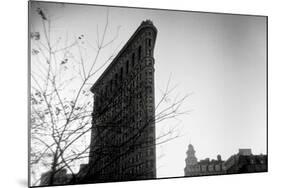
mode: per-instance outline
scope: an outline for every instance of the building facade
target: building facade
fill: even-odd
[[[65,169],[60,173],[56,173],[54,184],[66,184],[102,182],[135,180],[144,179],[152,179],[156,178],[156,157],[155,134],[155,112],[154,89],[154,50],[157,32],[156,28],[150,20],[145,20],[141,24],[117,55],[91,88],[91,91],[94,95],[94,103],[92,117],[92,123],[91,138],[89,160],[88,164],[82,164],[78,173],[74,176],[67,174]],[[47,185],[50,177],[50,172],[41,175],[41,185]]]
[[[239,149],[239,152],[236,154],[231,156],[225,163],[225,165],[227,169],[227,173],[231,174],[236,173],[242,173],[261,172],[267,172],[268,170],[267,168],[268,164],[267,155],[262,154],[258,155],[253,155],[251,149]]]
[[[193,145],[189,144],[187,152],[187,156],[186,161],[185,159],[186,165],[184,171],[185,176],[196,176],[209,175],[213,175],[226,174],[226,168],[223,160],[222,160],[220,155],[218,155],[216,161],[215,159],[209,160],[211,159],[207,158],[203,160],[197,161],[197,159],[195,155],[195,151]]]
[[[156,178],[156,162],[155,139],[155,119],[154,84],[154,59],[153,55],[157,31],[152,22],[148,20],[142,22],[135,32],[108,67],[92,87],[91,90],[94,95],[94,106],[92,116],[92,130],[90,150],[90,158],[86,176],[89,181],[114,181]]]
[[[209,158],[202,160],[201,159],[198,163],[195,153],[194,147],[190,144],[189,144],[187,153],[187,157],[185,161],[186,165],[184,170],[185,176],[193,176],[212,175],[231,174],[240,173],[263,172],[267,172],[267,155],[253,155],[250,149],[239,149],[239,152],[236,154],[231,156],[225,161],[222,160],[220,155],[218,155],[216,160],[214,159],[210,160]]]

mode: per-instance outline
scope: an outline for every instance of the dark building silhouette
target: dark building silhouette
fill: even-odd
[[[148,20],[142,22],[135,32],[116,57],[92,87],[91,90],[94,95],[94,107],[92,115],[92,130],[90,150],[90,157],[87,176],[86,181],[112,181],[144,179],[156,178],[156,162],[155,139],[155,119],[154,88],[154,59],[153,54],[157,31],[152,22]]]
[[[72,177],[72,175],[71,174],[67,174],[67,170],[65,169],[61,169],[63,170],[60,170],[54,174],[53,183],[51,184],[55,185],[66,184],[64,183],[70,182],[70,181]],[[52,174],[51,176],[52,172],[51,171],[47,171],[49,172],[44,173],[41,175],[40,184],[42,186],[50,185],[50,183],[51,179],[50,181]]]
[[[251,151],[251,149],[240,149],[238,153],[230,157],[225,163],[225,164],[227,168],[227,173],[242,173],[261,172],[267,172],[267,165],[268,161],[267,159],[267,155],[262,154],[258,155],[253,155]]]
[[[192,145],[189,143],[187,154],[186,162],[186,166],[184,170],[186,176],[193,176],[212,175],[229,174],[240,173],[263,172],[267,172],[267,155],[253,155],[250,149],[239,149],[238,154],[233,155],[225,161],[222,160],[220,155],[217,156],[217,160],[207,158],[198,162],[195,156],[195,151]]]
[[[154,59],[153,55],[157,33],[157,29],[150,20],[145,20],[141,24],[103,73],[91,88],[91,90],[94,95],[94,103],[92,117],[92,124],[89,163],[81,165],[78,173],[74,176],[65,173],[67,172],[57,173],[54,177],[54,184],[65,184],[132,180],[143,179],[151,179],[156,178],[155,120],[154,81]],[[47,172],[41,176],[41,185],[47,185],[51,173]]]

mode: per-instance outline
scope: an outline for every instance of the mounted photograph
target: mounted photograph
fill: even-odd
[[[29,1],[28,49],[29,109],[28,117],[29,121],[28,164],[29,187],[86,184],[190,177],[268,172],[267,131],[268,127],[267,44],[267,16],[255,15],[146,8],[111,6],[55,2]]]

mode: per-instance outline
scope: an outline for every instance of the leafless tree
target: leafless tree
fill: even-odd
[[[52,35],[52,18],[43,8],[37,8],[37,14],[41,21],[41,27],[40,31],[31,31],[30,35],[31,43],[31,90],[30,99],[31,115],[30,119],[31,125],[31,138],[30,157],[31,173],[33,177],[32,185],[38,185],[42,169],[49,171],[50,175],[48,182],[49,185],[53,185],[56,174],[65,168],[71,175],[71,181],[76,182],[76,172],[79,164],[87,160],[90,154],[90,146],[89,141],[92,128],[91,122],[92,120],[93,104],[90,89],[98,74],[115,57],[115,53],[119,46],[108,56],[102,53],[108,46],[113,45],[118,36],[119,28],[117,28],[116,35],[110,38],[106,35],[109,27],[109,15],[107,11],[104,25],[101,33],[97,24],[96,39],[96,44],[91,46],[95,55],[90,62],[85,59],[85,52],[83,44],[89,43],[83,34],[70,40],[68,36],[61,38]],[[113,156],[109,163],[104,165],[101,169],[113,163],[121,157],[132,151],[135,146],[139,145],[143,146],[142,141],[138,141],[138,137],[152,121],[158,125],[162,121],[176,117],[185,113],[180,108],[187,96],[171,99],[171,93],[176,88],[170,88],[170,78],[162,95],[156,106],[156,115],[143,124],[143,126],[131,131],[132,135],[126,140],[118,145],[128,145],[128,150]],[[161,144],[177,137],[178,135],[171,136],[175,129],[171,129],[161,135],[153,142],[147,144],[143,147],[148,147],[152,143]],[[113,132],[123,130],[129,131],[130,127],[120,128],[116,129],[118,122],[117,116],[112,116],[111,124]],[[105,107],[104,112],[105,112],[115,107],[108,101],[109,106]],[[108,143],[104,148],[113,148],[112,143]],[[109,152],[99,156],[107,156],[113,154]],[[94,161],[97,163],[103,158]],[[125,134],[122,131],[118,134]]]

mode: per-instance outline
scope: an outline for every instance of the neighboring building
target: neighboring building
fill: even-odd
[[[267,155],[259,154],[261,155],[253,155],[251,151],[251,149],[240,149],[238,153],[238,154],[231,156],[225,163],[225,164],[227,168],[227,173],[242,173],[261,172],[267,172],[267,164],[268,160],[267,159]]]
[[[217,160],[211,160],[208,158],[204,160],[197,162],[197,158],[195,156],[195,150],[191,144],[189,144],[187,154],[186,162],[186,166],[184,170],[186,176],[194,176],[211,175],[228,174],[239,173],[262,172],[267,172],[267,155],[253,155],[250,149],[239,149],[239,152],[231,157],[225,161],[222,160],[220,155],[217,156]]]
[[[226,169],[224,163],[225,162],[221,160],[221,156],[219,155],[217,156],[217,160],[211,160],[208,158],[204,160],[200,160],[198,163],[196,156],[195,155],[195,151],[193,145],[189,144],[187,154],[186,162],[186,166],[184,170],[185,174],[185,176],[192,176],[211,175],[226,174]]]

